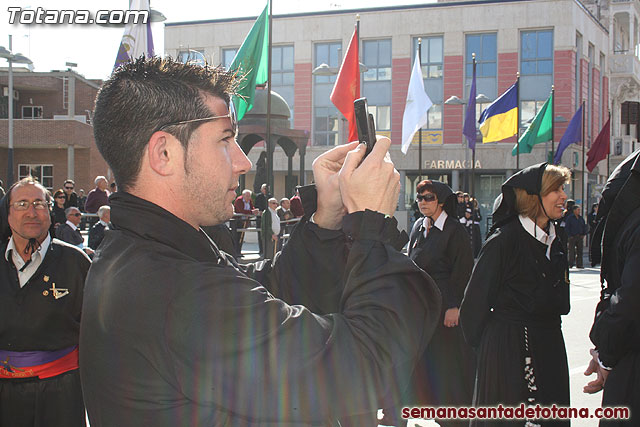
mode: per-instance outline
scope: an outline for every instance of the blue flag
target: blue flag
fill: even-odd
[[[554,164],[560,164],[563,152],[570,145],[582,141],[582,113],[583,105],[575,113],[568,126],[558,145],[554,158]]]
[[[468,145],[475,153],[476,133],[476,119],[475,121],[476,113],[476,67],[474,62],[473,67],[473,74],[470,92],[465,116],[465,120],[463,130],[463,135],[465,135],[468,141]]]

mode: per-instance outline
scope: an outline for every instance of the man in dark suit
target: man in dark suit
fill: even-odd
[[[66,223],[59,225],[56,231],[56,237],[61,240],[81,248],[83,247],[83,238],[78,227],[80,223],[82,214],[77,207],[70,207],[65,210],[65,214],[67,219]]]
[[[104,237],[105,230],[109,230],[110,216],[110,206],[104,205],[99,208],[97,213],[100,220],[93,226],[89,232],[88,245],[91,249],[96,250],[99,245]]]

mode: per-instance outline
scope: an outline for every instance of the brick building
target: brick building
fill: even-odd
[[[14,67],[13,77],[14,137],[14,178],[19,179],[29,175],[35,176],[48,188],[54,191],[62,187],[64,181],[71,177],[76,183],[76,191],[82,187],[86,193],[94,187],[94,178],[98,175],[104,175],[111,180],[111,175],[94,142],[93,131],[90,121],[97,92],[102,82],[87,79],[71,70],[46,72],[30,72],[24,69]],[[0,176],[6,182],[8,134],[8,71],[0,71],[0,84],[3,96],[0,101]]]

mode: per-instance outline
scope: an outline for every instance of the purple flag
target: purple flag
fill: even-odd
[[[581,106],[576,112],[570,122],[565,132],[560,141],[555,154],[554,159],[554,164],[560,164],[563,152],[571,144],[576,143],[582,141],[582,112],[583,106]]]
[[[469,98],[465,115],[465,120],[463,130],[463,135],[465,135],[468,141],[468,145],[475,153],[476,133],[476,119],[475,121],[476,113],[476,65],[474,59],[473,70],[473,74]]]

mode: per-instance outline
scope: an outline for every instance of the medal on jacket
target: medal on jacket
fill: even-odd
[[[69,290],[64,288],[56,288],[55,283],[54,281],[52,284],[52,288],[50,288],[55,299],[59,299],[69,294]]]

